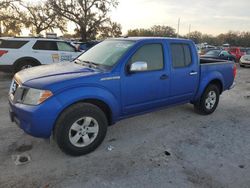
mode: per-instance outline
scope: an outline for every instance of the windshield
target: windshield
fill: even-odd
[[[219,50],[213,50],[208,52],[204,55],[218,56],[220,52]]]
[[[220,54],[220,55],[229,56],[231,55],[230,52],[226,51],[222,51]]]
[[[76,59],[83,63],[91,63],[95,65],[106,66],[111,67],[115,65],[122,56],[130,47],[134,45],[135,42],[133,41],[112,40],[108,40],[100,43],[95,46],[81,55]]]

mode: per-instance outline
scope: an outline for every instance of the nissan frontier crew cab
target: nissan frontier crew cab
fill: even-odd
[[[191,40],[164,38],[119,38],[105,40],[83,54],[70,63],[53,64],[32,68],[18,72],[14,77],[9,92],[10,116],[12,121],[27,133],[35,137],[45,138],[54,137],[58,145],[65,153],[76,156],[86,154],[96,149],[102,142],[106,134],[108,125],[113,124],[120,120],[143,113],[154,111],[161,108],[186,103],[192,103],[196,112],[205,115],[213,113],[218,105],[219,98],[223,91],[228,90],[233,87],[236,70],[235,62],[207,59],[199,59],[195,45]]]

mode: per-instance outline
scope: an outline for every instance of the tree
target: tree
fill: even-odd
[[[31,27],[31,33],[39,34],[43,31],[48,31],[46,30],[52,31],[57,28],[61,30],[62,31],[66,31],[66,23],[65,19],[62,19],[52,8],[49,2],[45,1],[44,3],[40,4],[34,4],[26,3],[22,2],[21,5],[25,10],[25,18],[26,18],[24,22],[26,26],[27,27]],[[23,14],[21,11],[18,13]]]
[[[18,6],[17,2],[19,2],[19,0],[3,0],[5,1],[0,1],[0,36],[7,36],[20,35],[21,31],[21,29],[24,25],[23,24],[23,14],[18,14]]]
[[[76,24],[78,32],[79,32],[83,42],[84,41],[94,38],[92,37],[97,35],[99,30],[105,23],[109,21],[108,14],[109,13],[111,8],[117,6],[118,4],[117,0],[49,0],[49,1],[53,8],[57,13],[59,15]]]
[[[122,34],[121,27],[122,29],[121,24],[114,22],[113,23],[110,19],[107,24],[107,25],[104,26],[100,28],[99,32],[99,36],[101,39],[105,38],[116,37],[120,37]]]
[[[164,26],[156,25],[154,26],[149,29],[140,29],[128,30],[128,36],[147,36],[164,37],[176,37],[176,34],[175,29],[169,26]]]
[[[133,30],[128,30],[128,34],[127,35],[131,37],[142,36],[153,36],[153,32],[149,29],[135,29]]]
[[[202,40],[202,33],[198,31],[194,31],[190,33],[186,36],[186,37],[192,40],[197,44],[201,42]]]
[[[152,27],[151,30],[153,34],[153,36],[162,37],[176,37],[176,34],[175,29],[169,26],[166,26],[156,25]]]
[[[0,9],[5,8],[6,8],[13,5],[14,2],[18,2],[20,0],[0,0]]]

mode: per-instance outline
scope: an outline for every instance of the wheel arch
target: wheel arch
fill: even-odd
[[[216,85],[219,89],[221,95],[223,91],[223,86],[222,81],[218,79],[213,79],[215,80],[210,81],[206,87],[206,88],[210,85],[212,85],[210,84]]]
[[[207,77],[203,79],[200,83],[200,87],[196,95],[192,101],[191,101],[192,103],[198,100],[199,100],[199,99],[203,93],[210,84],[214,84],[214,85],[218,86],[221,95],[224,90],[224,80],[221,74],[217,73],[215,73],[213,74],[207,75]]]
[[[38,60],[36,58],[27,56],[28,57],[23,57],[16,60],[13,65],[14,65],[15,69],[16,68],[18,64],[24,61],[31,61],[37,64],[37,65],[41,65],[41,62]]]
[[[57,122],[57,121],[62,114],[68,109],[77,104],[82,103],[87,103],[92,104],[98,107],[103,111],[107,118],[109,126],[110,125],[114,124],[113,123],[113,115],[112,111],[110,107],[107,103],[100,99],[94,98],[87,98],[85,99],[80,100],[76,101],[75,101],[72,103],[66,106],[64,106],[64,107],[59,113],[57,117],[55,122]]]

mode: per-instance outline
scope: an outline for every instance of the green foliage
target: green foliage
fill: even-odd
[[[126,35],[131,36],[146,36],[163,37],[176,37],[176,33],[174,28],[168,26],[164,26],[156,25],[154,26],[149,29],[138,29],[128,30],[128,34]]]
[[[227,43],[231,45],[231,46],[235,46],[250,47],[250,32],[238,32],[230,31],[224,34],[220,34],[216,36],[214,36],[206,34],[202,34],[201,32],[195,31],[191,33],[183,37],[192,39],[195,43],[205,43],[205,42],[212,45],[220,46]]]
[[[76,24],[77,28],[76,27],[76,32],[79,34],[82,39],[82,41],[86,41],[88,40],[95,39],[96,37],[100,32],[102,28],[106,27],[107,24],[110,20],[108,16],[109,11],[110,12],[111,7],[115,7],[119,4],[117,0],[61,0],[49,0],[49,1],[52,6],[54,11],[60,16]],[[121,27],[116,27],[117,30]]]
[[[202,40],[202,33],[197,31],[194,31],[190,33],[187,35],[187,39],[188,38],[192,40],[196,43],[200,43]]]
[[[116,37],[120,37],[122,35],[121,28],[121,24],[114,22],[113,22],[110,20],[109,20],[106,25],[102,26],[99,30],[98,38],[102,39]]]
[[[22,2],[20,5],[22,6],[24,10],[20,11],[23,14],[25,14],[25,18],[24,23],[26,27],[31,28],[31,33],[34,34],[38,35],[43,31],[53,31],[53,29],[59,29],[62,31],[66,31],[66,20],[61,18],[52,8],[49,2],[45,0],[45,2],[36,4],[26,3]]]

